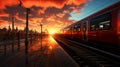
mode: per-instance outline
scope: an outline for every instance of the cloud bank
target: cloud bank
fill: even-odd
[[[70,14],[70,12],[74,11],[76,13],[82,13],[79,10],[83,8],[84,8],[84,4],[86,4],[92,0],[1,0],[0,1],[0,24],[9,25],[11,21],[10,17],[13,16],[15,17],[15,22],[16,26],[19,26],[20,28],[20,24],[23,28],[25,25],[26,20],[25,22],[25,20],[26,12],[24,8],[29,8],[31,9],[29,17],[29,24],[31,28],[40,28],[38,27],[40,23],[43,23],[45,27],[45,28],[58,29],[62,28],[70,24],[76,22],[73,20],[69,20]],[[20,5],[20,1],[21,1],[22,5],[22,7],[18,6]]]

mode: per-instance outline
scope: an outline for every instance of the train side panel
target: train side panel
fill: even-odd
[[[119,5],[120,7],[120,2],[116,4],[115,5],[101,11],[87,18],[91,19],[89,20],[89,24],[88,39],[90,41],[94,41],[108,43],[114,44],[118,44],[118,36],[120,38],[120,36],[117,31],[117,29],[120,29],[120,20],[118,20],[118,10],[120,9]],[[119,40],[120,43],[120,39]]]
[[[73,35],[73,39],[78,41],[82,41],[82,32],[81,23],[80,22],[77,24],[75,24],[73,32],[74,34]]]
[[[98,32],[100,37],[100,40],[98,41],[103,42],[114,44],[117,44],[117,39],[118,41],[117,37],[117,33],[116,35],[117,29],[117,20],[116,22],[117,18],[117,14],[116,11],[112,11],[111,13],[110,11],[110,21],[109,25],[110,23],[110,28],[107,30],[101,30]]]
[[[106,43],[113,44],[117,45],[119,43],[120,46],[120,2],[117,3],[111,6],[96,13],[83,19],[78,22],[75,23],[70,26],[67,27],[70,28],[72,27],[72,29],[70,29],[70,31],[66,33],[65,34],[66,37],[71,38],[75,40],[82,41],[90,41],[101,42]],[[73,29],[78,29],[74,27],[76,26],[80,26],[80,31],[77,31]]]
[[[117,20],[117,29],[118,41],[119,47],[120,45],[120,8],[117,13],[118,13]]]

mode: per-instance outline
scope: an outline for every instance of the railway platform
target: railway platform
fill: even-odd
[[[21,46],[20,49],[20,51],[16,52],[13,54],[12,55],[4,57],[4,61],[3,59],[1,60],[0,61],[0,67],[79,67],[79,65],[64,51],[54,39],[50,36],[49,37],[43,38],[44,39],[39,38],[35,41],[33,41],[30,45],[29,43],[28,54],[27,59],[28,63],[26,65],[25,60],[26,62],[25,55],[25,46]],[[21,45],[24,45],[24,43],[21,43]],[[2,51],[2,46],[0,46],[1,48]],[[1,54],[1,58],[3,57]],[[9,52],[11,52],[10,49]]]

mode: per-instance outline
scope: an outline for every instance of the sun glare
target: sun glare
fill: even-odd
[[[50,32],[50,34],[55,34],[54,30],[53,32]]]
[[[52,35],[56,33],[56,30],[51,30],[48,32]]]

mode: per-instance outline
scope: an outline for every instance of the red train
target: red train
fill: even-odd
[[[101,42],[105,43],[118,44],[120,45],[120,2],[119,2],[115,4],[100,11],[81,20],[63,29],[63,35],[64,37],[76,39],[80,41],[92,41]]]

